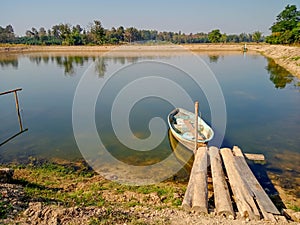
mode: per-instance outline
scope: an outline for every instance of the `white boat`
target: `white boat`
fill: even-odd
[[[195,147],[195,125],[194,127],[195,119],[195,114],[184,109],[180,108],[175,108],[168,116],[168,124],[173,135],[176,139],[188,149],[193,151]],[[203,120],[198,116],[198,134],[197,147],[206,146],[209,141],[214,137],[214,133],[211,127]]]

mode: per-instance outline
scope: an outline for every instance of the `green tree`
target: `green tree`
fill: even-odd
[[[300,21],[300,11],[297,11],[297,7],[294,5],[287,5],[283,11],[277,16],[276,21],[271,27],[271,31],[274,32],[281,32],[290,31],[295,28]]]
[[[267,43],[278,44],[283,44],[300,43],[299,41],[300,13],[295,5],[287,5],[283,11],[277,16],[276,21],[271,27],[272,34],[266,38]]]
[[[252,40],[255,42],[259,43],[260,42],[262,37],[262,33],[259,31],[255,31],[252,35]]]
[[[102,26],[101,22],[99,20],[95,20],[94,23],[94,25],[92,25],[91,30],[91,34],[93,43],[96,44],[100,45],[104,44],[105,40],[105,31],[103,27]]]
[[[223,34],[221,34],[219,29],[214,29],[216,30],[212,30],[208,35],[208,40],[212,43],[216,43],[220,42],[222,35]]]
[[[124,36],[125,41],[129,42],[130,43],[132,42],[141,40],[140,32],[135,28],[133,27],[129,27],[131,28],[127,28],[125,31]]]
[[[228,42],[227,41],[227,37],[226,33],[225,33],[221,35],[220,41],[224,43]]]
[[[6,43],[13,42],[15,40],[15,36],[14,31],[12,25],[8,25],[4,28],[0,26],[0,43]]]

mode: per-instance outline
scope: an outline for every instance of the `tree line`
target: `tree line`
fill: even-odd
[[[146,29],[139,30],[134,27],[125,28],[121,26],[117,28],[113,27],[110,29],[105,29],[99,20],[95,20],[93,24],[90,24],[88,29],[84,29],[79,25],[73,26],[69,24],[61,24],[55,25],[50,29],[47,30],[43,27],[38,29],[33,27],[32,29],[26,31],[25,36],[16,37],[12,25],[9,25],[4,28],[0,27],[0,43],[28,44],[29,45],[92,45],[115,44],[139,42],[165,42],[178,44],[189,43],[223,43],[232,42],[236,43],[243,42],[258,42],[263,41],[262,33],[258,31],[251,34],[242,33],[238,35],[236,34],[232,34],[228,35],[224,33],[223,34],[217,29],[207,33],[202,33],[204,32],[193,34],[194,33],[187,34],[180,32],[159,32],[156,30],[144,30]]]
[[[139,30],[134,27],[125,28],[121,26],[117,28],[105,29],[99,20],[96,20],[88,25],[88,28],[82,28],[81,25],[61,24],[55,25],[50,29],[47,30],[43,27],[38,29],[34,27],[26,31],[25,36],[17,37],[14,33],[13,25],[7,25],[5,28],[0,26],[0,43],[28,44],[29,45],[93,45],[116,44],[139,42],[165,42],[178,44],[191,43],[229,43],[252,42],[260,42],[265,41],[274,44],[287,44],[300,43],[300,11],[297,11],[296,5],[287,5],[283,11],[278,15],[276,21],[271,27],[272,34],[270,36],[264,37],[260,31],[256,31],[250,34],[243,33],[239,34],[231,34],[221,33],[219,29],[215,29],[208,33],[194,33],[187,34],[180,32],[160,32],[156,30]]]

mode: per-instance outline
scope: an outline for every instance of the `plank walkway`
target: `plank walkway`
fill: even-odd
[[[213,147],[201,147],[196,151],[188,185],[182,204],[184,210],[205,214],[209,213],[208,200],[208,170],[210,169],[213,186],[214,206],[213,212],[217,215],[222,215],[229,218],[240,218],[249,220],[258,220],[262,219],[273,222],[282,221],[286,221],[285,217],[280,215],[280,213],[259,183],[247,164],[246,159],[264,160],[263,155],[247,154],[243,154],[242,150],[235,145],[233,149],[225,148],[220,149]]]

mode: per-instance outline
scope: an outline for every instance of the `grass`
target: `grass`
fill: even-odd
[[[300,212],[300,206],[298,206],[292,205],[294,206],[290,206],[290,210],[291,209],[296,212]]]
[[[139,206],[151,206],[160,208],[171,207],[178,208],[181,204],[182,200],[179,196],[183,196],[185,189],[185,185],[165,183],[143,186],[133,186],[125,185],[110,181],[98,176],[85,165],[60,165],[49,163],[44,163],[46,164],[22,166],[15,167],[15,173],[14,178],[16,183],[23,184],[26,196],[30,199],[43,202],[45,204],[59,204],[67,207],[76,206],[92,206],[103,207],[119,206],[125,208],[129,208]],[[155,199],[152,199],[153,195]]]
[[[295,60],[296,61],[300,59],[300,56],[294,56],[296,57],[292,57],[291,60]]]
[[[4,202],[3,201],[3,197],[1,193],[0,194],[0,219],[4,219],[7,218],[7,215],[10,210],[11,210],[12,206],[11,204],[7,204]]]

